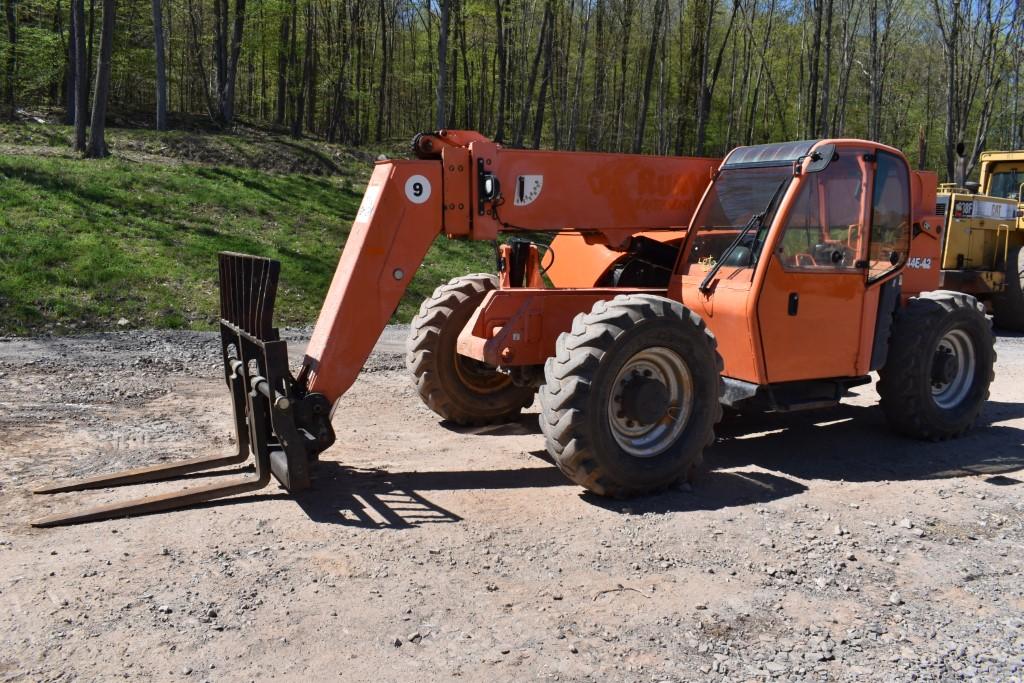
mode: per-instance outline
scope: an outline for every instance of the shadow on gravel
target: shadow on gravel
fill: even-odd
[[[657,495],[618,500],[581,492],[581,499],[597,507],[623,514],[685,512],[761,504],[801,493],[808,488],[794,479],[820,479],[853,481],[920,480],[985,475],[984,481],[995,486],[1011,486],[1022,482],[1003,474],[1024,468],[1024,429],[997,424],[1024,417],[1024,403],[989,401],[975,429],[960,439],[938,443],[923,442],[893,434],[877,406],[840,405],[826,410],[785,414],[728,414],[718,426],[716,443],[705,452],[705,466],[693,488],[673,489]],[[349,467],[330,460],[315,464],[313,489],[291,496],[285,493],[246,495],[203,504],[204,508],[264,500],[293,498],[313,522],[373,529],[406,529],[428,524],[461,522],[462,518],[424,496],[423,491],[574,486],[553,464],[545,449],[530,453],[550,466],[492,470],[397,472]],[[537,414],[529,412],[513,423],[471,428],[445,423],[444,427],[460,433],[487,436],[531,435],[540,433]],[[185,480],[213,475],[240,473],[236,469],[182,476]],[[771,472],[742,470],[755,465]]]
[[[730,415],[718,426],[716,443],[705,452],[705,467],[694,486],[672,489],[661,494],[624,500],[610,499],[583,492],[580,498],[595,506],[622,514],[686,512],[766,503],[804,492],[808,487],[792,478],[856,481],[919,480],[985,475],[984,482],[999,486],[1021,484],[1020,480],[1002,475],[1024,468],[1024,430],[995,423],[1024,417],[1024,403],[989,401],[976,429],[960,439],[938,443],[923,442],[893,435],[877,407],[846,405],[820,411],[785,414]],[[555,466],[492,470],[405,472],[352,468],[330,460],[315,465],[313,489],[293,496],[283,493],[240,496],[197,506],[212,507],[264,500],[293,498],[313,522],[373,529],[406,529],[428,524],[461,522],[462,518],[424,496],[423,491],[574,486]],[[461,433],[489,436],[538,434],[537,414],[526,414],[516,423],[476,428],[447,427]],[[551,463],[546,450],[532,451],[531,455]],[[742,470],[754,465],[772,472]]]
[[[712,471],[701,473],[692,487],[675,488],[660,494],[622,500],[608,498],[589,493],[580,494],[583,500],[595,506],[619,513],[638,515],[654,513],[705,511],[745,505],[762,504],[804,492],[808,487],[791,479],[770,473],[753,471],[725,472]]]
[[[1017,338],[1024,338],[1024,332],[1018,332],[1005,329],[1001,328],[995,328],[994,331],[997,340],[1000,338],[1008,338],[1012,339]]]
[[[572,485],[555,467],[530,467],[514,469],[466,471],[401,472],[348,467],[336,462],[322,461],[315,466],[313,489],[296,495],[295,499],[312,521],[374,529],[397,529],[410,528],[426,524],[459,522],[462,518],[425,497],[423,491],[440,490],[529,488]]]
[[[717,442],[706,453],[706,462],[713,467],[725,469],[753,465],[802,479],[822,479],[856,481],[915,480],[981,475],[996,475],[1024,468],[1024,430],[995,423],[1024,417],[1024,403],[990,401],[974,430],[959,439],[937,443],[925,442],[902,437],[890,432],[878,407],[842,405],[831,409],[806,413],[739,415],[729,416],[719,425]]]
[[[462,426],[446,420],[439,423],[443,428],[456,433],[475,436],[487,436],[538,435],[542,433],[539,422],[539,413],[525,413],[520,416],[518,420],[503,424],[488,425],[476,427]]]

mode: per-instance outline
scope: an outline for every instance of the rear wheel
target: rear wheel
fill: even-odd
[[[541,422],[548,450],[559,468],[572,480],[597,494],[621,497],[658,491],[691,474],[701,461],[703,449],[714,440],[714,426],[721,417],[721,361],[714,338],[700,317],[678,302],[652,295],[621,295],[610,301],[599,301],[590,312],[576,316],[571,331],[559,336],[555,355],[545,364],[545,383],[540,392]]]
[[[908,436],[932,440],[943,440],[960,436],[972,426],[988,398],[995,357],[993,334],[982,305],[972,296],[956,292],[938,291],[923,294],[910,300],[905,308],[898,313],[893,330],[886,364],[879,372],[878,390],[881,397],[881,406],[892,428]]]
[[[995,324],[1001,328],[1024,333],[1024,247],[1016,247],[1009,250],[1005,269],[1005,290],[993,297],[993,310]]]
[[[406,364],[413,377],[418,393],[426,405],[442,418],[461,425],[477,425],[507,422],[515,419],[522,409],[533,403],[534,389],[514,385],[511,377],[484,363],[458,354],[456,348],[458,336],[487,293],[497,287],[497,277],[487,274],[474,274],[456,278],[441,286],[421,305],[418,315],[413,319],[407,344]]]

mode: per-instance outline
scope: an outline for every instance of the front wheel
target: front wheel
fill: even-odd
[[[1024,247],[1010,248],[1005,265],[1005,289],[993,297],[993,305],[994,321],[997,327],[1018,332],[1024,332]]]
[[[988,397],[995,359],[994,338],[982,305],[972,295],[938,290],[911,299],[897,315],[885,365],[879,372],[878,390],[881,398],[881,406],[891,427],[904,435],[936,441],[958,437],[971,428]]]
[[[721,361],[714,338],[700,317],[675,301],[652,295],[620,295],[609,301],[598,302],[590,312],[576,316],[571,331],[558,336],[555,355],[545,365],[545,385],[540,389],[541,421],[548,451],[564,475],[593,492],[618,498],[661,490],[692,473],[701,460],[703,449],[714,440],[714,426],[721,417]]]

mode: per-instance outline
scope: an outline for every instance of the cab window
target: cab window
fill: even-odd
[[[792,167],[787,164],[782,166],[724,169],[710,188],[691,226],[696,233],[688,257],[688,263],[713,266],[725,256],[727,249],[758,213],[766,213],[760,225],[770,226],[781,195],[793,176]],[[765,227],[747,234],[731,252],[723,266],[749,268],[756,263],[765,236]]]
[[[868,275],[869,281],[884,276],[906,260],[910,242],[910,206],[909,173],[905,163],[898,156],[879,151],[876,156],[877,163],[873,190],[872,215],[868,261]]]
[[[861,252],[862,234],[862,207],[867,175],[862,153],[846,149],[822,171],[805,176],[795,203],[789,214],[776,254],[785,269],[815,272],[847,272],[855,269]]]
[[[1018,201],[1024,201],[1020,194],[1021,185],[1024,184],[1024,170],[1011,169],[998,171],[992,174],[990,184],[990,191],[987,193],[992,196],[1010,199],[1014,199]]]

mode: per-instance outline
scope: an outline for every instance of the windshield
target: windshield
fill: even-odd
[[[1020,200],[1019,193],[1021,184],[1024,183],[1024,171],[1014,170],[1008,170],[993,173],[991,179],[989,196]]]
[[[688,257],[688,262],[712,266],[720,260],[726,250],[755,214],[769,209],[769,203],[782,183],[793,178],[792,165],[783,166],[727,169],[722,171],[709,190],[692,224],[696,233]],[[762,222],[760,230],[752,230],[730,254],[728,265],[743,267],[753,265],[768,228],[772,221],[777,200]]]

